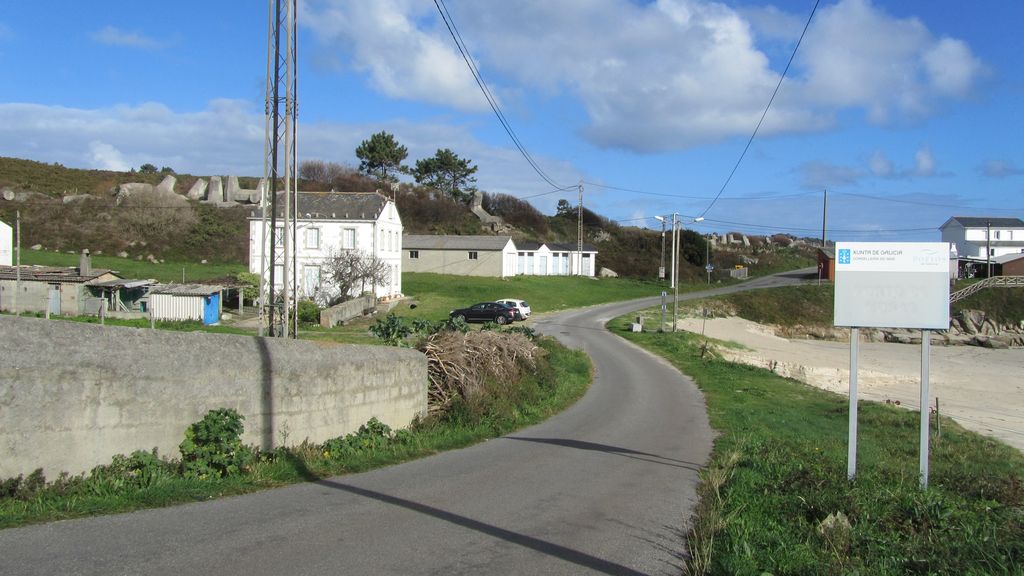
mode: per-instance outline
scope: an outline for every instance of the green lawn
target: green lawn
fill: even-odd
[[[92,255],[92,264],[95,268],[116,270],[123,278],[134,279],[155,279],[161,282],[190,282],[220,279],[242,272],[246,272],[248,267],[244,264],[202,264],[191,262],[174,262],[154,263],[143,260],[135,260],[103,255]],[[21,252],[21,264],[28,265],[59,266],[64,267],[79,265],[79,255],[58,252],[23,250]]]
[[[690,574],[1024,574],[1024,455],[999,442],[967,431],[943,417],[940,436],[932,438],[930,489],[918,489],[918,412],[862,401],[859,411],[858,475],[852,483],[846,479],[848,401],[845,396],[822,391],[761,369],[729,363],[701,351],[701,339],[689,333],[628,332],[632,315],[610,321],[609,329],[665,358],[693,378],[704,394],[711,423],[719,434],[699,489],[700,502],[688,542]]]

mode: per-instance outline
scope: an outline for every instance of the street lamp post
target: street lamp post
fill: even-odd
[[[665,231],[666,219],[662,216],[654,216],[654,218],[662,223],[661,240],[661,255],[659,271],[659,280],[664,279],[665,275]]]
[[[682,222],[678,221],[678,214],[673,213],[673,283],[674,291],[673,314],[673,321],[672,332],[677,332],[679,279],[678,268],[679,253],[681,249],[682,240],[680,230]],[[704,217],[697,217],[688,222],[695,223],[703,221]]]

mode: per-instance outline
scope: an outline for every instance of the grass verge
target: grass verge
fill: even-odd
[[[517,386],[495,385],[472,406],[459,406],[443,417],[421,421],[384,442],[372,440],[354,450],[352,441],[340,438],[320,444],[304,443],[297,446],[259,454],[248,473],[218,478],[186,478],[175,472],[175,463],[144,457],[144,467],[114,466],[86,477],[61,477],[48,483],[40,476],[23,479],[20,494],[12,495],[13,482],[0,480],[0,528],[71,518],[116,513],[234,495],[330,476],[358,472],[419,458],[446,450],[463,447],[537,423],[565,409],[584,394],[591,380],[591,364],[584,352],[567,349],[548,337],[537,341],[546,352],[544,361],[534,373],[523,378]]]
[[[929,490],[919,490],[917,445],[920,416],[915,412],[865,401],[859,405],[858,477],[852,483],[846,480],[848,399],[759,369],[730,363],[708,354],[701,356],[701,339],[689,333],[630,333],[626,316],[608,324],[613,331],[665,358],[693,379],[704,393],[712,426],[719,432],[710,463],[702,473],[699,504],[688,539],[690,574],[1024,574],[1024,455],[1003,444],[967,431],[944,417],[941,438],[932,437]]]

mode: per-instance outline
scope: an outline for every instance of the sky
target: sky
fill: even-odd
[[[702,0],[444,0],[451,21],[512,132],[538,169],[518,150],[483,95],[433,0],[298,0],[298,160],[318,159],[358,167],[354,149],[374,132],[387,131],[409,149],[408,165],[445,147],[476,164],[479,189],[524,198],[548,215],[563,197],[575,205],[581,183],[585,206],[621,224],[661,228],[654,215],[673,215],[700,232],[784,233],[820,238],[824,221],[829,241],[939,241],[938,227],[952,216],[1024,217],[1024,33],[1024,3],[1019,0],[821,0],[799,0],[710,2]],[[125,170],[151,162],[186,174],[262,175],[269,3],[180,0],[169,2],[51,0],[7,3],[0,19],[0,154],[80,168]]]

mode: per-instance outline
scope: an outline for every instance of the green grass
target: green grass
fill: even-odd
[[[833,325],[833,310],[834,288],[832,284],[827,283],[819,286],[814,284],[748,291],[707,299],[686,302],[682,307],[688,311],[698,311],[705,307],[711,309],[715,315],[735,315],[755,322],[785,326],[804,325]]]
[[[760,369],[725,362],[709,354],[701,358],[701,339],[689,334],[630,333],[627,329],[630,318],[623,317],[608,323],[613,331],[662,356],[692,377],[704,393],[711,423],[718,433],[710,463],[702,473],[699,505],[688,542],[691,574],[1024,574],[1024,455],[1003,444],[967,431],[944,417],[941,438],[932,438],[930,489],[919,490],[917,453],[919,416],[916,412],[868,402],[860,403],[858,473],[854,483],[846,480],[848,401],[844,396],[822,391]],[[825,519],[839,512],[849,520],[832,524]]]
[[[220,279],[248,270],[246,264],[202,264],[191,262],[173,262],[155,263],[143,260],[135,260],[103,255],[92,255],[92,267],[99,269],[110,269],[119,273],[125,279],[155,279],[161,282],[170,282],[181,283],[183,276],[185,282],[191,282]],[[79,266],[79,255],[59,252],[23,250],[21,252],[21,264],[26,265],[56,266],[60,267]]]
[[[248,474],[200,480],[185,478],[173,472],[173,464],[146,474],[112,475],[95,474],[88,478],[61,478],[51,481],[47,487],[20,497],[4,497],[9,485],[0,480],[0,529],[34,523],[128,511],[217,498],[336,475],[363,471],[427,456],[442,451],[463,447],[537,423],[567,408],[584,394],[591,381],[591,363],[583,352],[565,348],[552,339],[542,338],[537,343],[547,352],[537,369],[514,386],[495,384],[471,406],[455,410],[445,417],[421,421],[396,437],[401,439],[340,457],[333,455],[322,445],[307,443],[263,454]]]

